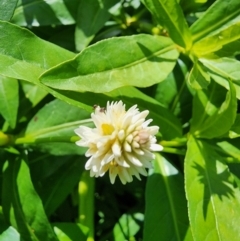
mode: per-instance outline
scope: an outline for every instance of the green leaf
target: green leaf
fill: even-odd
[[[193,12],[199,9],[199,7],[200,7],[208,1],[206,0],[181,0],[180,2],[182,9],[183,7],[184,13],[188,13]]]
[[[190,222],[193,234],[194,240],[198,241],[213,240],[239,240],[240,238],[239,228],[240,216],[240,195],[239,188],[234,186],[234,179],[221,156],[216,153],[209,143],[195,139],[191,136],[188,143],[188,149],[185,161],[185,185],[188,203]]]
[[[49,0],[45,1],[41,0],[20,0],[12,18],[12,22],[18,25],[25,26],[33,26],[56,25],[67,25],[75,23],[76,15],[76,10],[78,6],[79,2],[78,0]]]
[[[240,149],[239,140],[237,137],[236,139],[230,140],[226,140],[218,142],[217,141],[217,146],[221,148],[220,153],[223,154],[223,152],[225,156],[229,162],[233,162],[240,163]],[[219,152],[219,149],[215,149],[218,150]]]
[[[20,81],[20,83],[21,85],[26,98],[29,100],[32,106],[33,107],[37,105],[48,93],[44,90],[37,86],[29,82],[24,81]]]
[[[193,89],[206,89],[210,82],[210,77],[206,71],[203,69],[205,69],[203,65],[199,62],[195,62],[193,67],[189,75],[188,80],[188,81],[190,85]]]
[[[234,57],[239,54],[240,54],[240,48],[239,50],[240,43],[240,39],[239,39],[235,41],[234,41],[223,46],[222,47],[219,51],[215,52],[216,55],[220,57]]]
[[[48,163],[52,161],[55,167],[51,174],[49,171],[48,166],[54,168],[53,165],[49,164],[41,167],[40,163],[42,160],[40,159],[37,163],[33,162],[31,164],[31,168],[33,168],[32,174],[38,175],[37,174],[40,169],[45,173],[50,174],[45,178],[40,179],[35,178],[36,188],[42,200],[45,211],[48,216],[52,215],[56,209],[60,206],[67,197],[73,191],[80,179],[80,177],[84,169],[84,166],[86,161],[86,157],[81,157],[71,156],[64,159],[59,156],[57,160],[51,156],[46,157]],[[56,162],[61,162],[61,166],[57,167],[58,163]]]
[[[135,213],[133,214],[123,214],[120,218],[118,222],[114,227],[113,229],[114,241],[131,240],[135,240],[134,237],[139,230],[140,229],[140,225],[138,223],[139,221],[142,222],[144,218],[143,214],[139,213]]]
[[[12,129],[14,129],[16,125],[17,119],[19,100],[18,93],[18,81],[15,79],[10,78],[6,77],[0,75],[0,112],[8,123]]]
[[[191,132],[195,135],[199,137],[207,138],[211,139],[212,138],[219,137],[229,131],[235,120],[236,116],[237,106],[237,102],[235,90],[233,84],[229,80],[229,86],[230,90],[227,92],[225,100],[222,102],[224,95],[225,90],[220,86],[214,82],[210,84],[208,90],[198,90],[194,98],[193,107],[193,116],[191,128]]]
[[[26,130],[25,134],[25,138],[37,138],[35,145],[38,143],[38,139],[43,139],[43,138],[47,141],[49,138],[50,143],[40,144],[40,143],[36,146],[38,150],[50,153],[54,155],[61,155],[78,154],[80,155],[85,153],[85,149],[78,146],[70,142],[71,137],[75,135],[74,130],[81,124],[81,120],[88,119],[90,117],[89,113],[76,107],[59,100],[53,100],[53,101],[44,106],[42,109],[40,109],[29,123]],[[51,138],[54,137],[58,141],[63,141],[63,143],[55,142],[54,144],[54,139]]]
[[[0,21],[0,63],[1,61],[0,70],[0,74],[6,76],[13,78],[25,80],[34,83],[38,83],[38,79],[39,75],[47,69],[56,65],[62,62],[70,59],[74,57],[74,54],[57,46],[43,40],[42,40],[26,29],[20,27],[4,21]]]
[[[40,79],[43,84],[58,89],[77,91],[89,91],[97,93],[110,91],[123,86],[129,86],[146,87],[163,81],[172,70],[175,64],[178,54],[175,46],[169,38],[157,36],[153,36],[144,34],[113,38],[101,41],[84,49],[75,59],[68,61],[53,68],[43,74]]]
[[[80,51],[89,45],[89,44],[92,40],[97,32],[103,27],[105,23],[110,17],[109,9],[115,4],[117,3],[117,0],[102,0],[98,1],[94,0],[90,0],[88,1],[80,1],[78,8],[77,20],[75,34],[75,38],[76,48],[79,52]]]
[[[191,35],[183,14],[182,10],[176,0],[142,0],[142,1],[146,6],[153,16],[158,22],[161,25],[165,27],[168,31],[169,35],[175,43],[187,49],[191,48]]]
[[[145,241],[152,240],[150,241],[169,240],[180,240],[178,241],[187,240],[192,240],[191,233],[189,229],[189,223],[187,213],[187,204],[186,199],[184,193],[184,182],[182,174],[166,159],[158,154],[156,154],[156,159],[154,162],[154,170],[150,174],[148,178],[146,190],[146,204],[143,240]],[[185,236],[189,237],[184,239]]]
[[[2,197],[3,209],[4,214],[9,223],[15,228],[16,228],[21,235],[22,239],[29,241],[39,241],[43,240],[56,241],[57,239],[48,221],[43,208],[41,200],[35,190],[32,184],[28,166],[24,157],[19,156],[14,159],[12,158],[7,161],[3,170],[3,193]]]
[[[20,241],[20,235],[14,228],[10,226],[9,228],[0,235],[0,241]]]
[[[0,3],[0,20],[10,21],[11,17],[12,18],[15,8],[17,4],[18,0],[1,0]]]
[[[87,241],[87,237],[88,229],[84,226],[80,224],[66,223],[53,223],[52,225],[54,228],[54,230],[59,240],[60,241]]]
[[[223,57],[224,58],[212,59],[205,59],[201,58],[200,60],[208,70],[208,73],[216,82],[224,87],[229,90],[229,85],[228,80],[231,80],[236,90],[236,94],[238,99],[240,99],[240,61],[239,61],[235,59]]]
[[[193,51],[198,55],[204,55],[221,49],[223,45],[233,42],[240,38],[240,4],[239,0],[219,0],[214,3],[205,13],[201,18],[192,25],[190,29],[192,33],[194,43],[193,47]]]
[[[191,118],[191,113],[188,109],[192,109],[192,95],[189,90],[189,87],[186,82],[185,77],[185,76],[188,72],[186,64],[179,60],[176,65],[172,73],[170,73],[166,80],[158,84],[156,90],[155,99],[159,101],[160,103],[173,112],[175,116],[177,116],[180,121],[181,119],[181,123],[184,124],[190,120]]]
[[[237,114],[236,117],[235,121],[231,128],[229,132],[229,137],[231,138],[235,138],[240,136],[240,114]]]

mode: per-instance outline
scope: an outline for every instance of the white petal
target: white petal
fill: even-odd
[[[114,184],[116,177],[118,173],[118,171],[116,167],[113,167],[109,169],[109,173],[110,181],[113,185]]]
[[[142,163],[139,161],[140,160],[133,155],[131,154],[126,154],[127,157],[129,161],[133,163],[134,165],[138,166],[142,166]]]
[[[122,156],[119,158],[115,158],[115,160],[119,166],[122,166],[127,168],[130,167],[129,165]]]
[[[138,142],[134,141],[133,140],[132,146],[135,148],[139,148],[140,146]]]
[[[118,137],[120,140],[121,141],[124,139],[125,135],[125,131],[124,130],[120,130],[118,133]]]
[[[157,144],[151,144],[150,149],[150,150],[155,151],[162,151],[163,149],[163,147],[161,145]]]
[[[92,157],[89,159],[88,160],[85,165],[85,169],[87,170],[91,169],[92,164],[93,160],[93,157]]]
[[[158,133],[159,129],[159,127],[157,126],[149,126],[151,127],[147,127],[147,131],[152,135],[156,135]]]
[[[134,152],[138,154],[139,155],[144,155],[144,151],[143,150],[138,148],[134,148],[133,151]]]
[[[112,150],[113,154],[117,157],[121,156],[121,147],[118,142],[117,139],[114,144],[112,146]]]
[[[113,154],[109,152],[110,153],[107,153],[104,157],[101,162],[101,165],[105,165],[112,161],[114,157],[114,155]]]
[[[126,141],[125,141],[123,146],[125,151],[127,152],[131,152],[132,150],[131,145],[128,145],[130,144]]]

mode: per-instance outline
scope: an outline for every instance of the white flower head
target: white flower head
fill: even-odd
[[[132,176],[136,176],[140,180],[140,174],[147,176],[146,168],[152,167],[151,162],[156,156],[151,151],[160,151],[164,148],[160,145],[156,144],[156,140],[155,136],[159,130],[159,126],[148,126],[152,120],[144,120],[149,113],[148,109],[142,112],[138,110],[137,105],[135,105],[126,111],[125,106],[122,101],[117,102],[108,102],[106,109],[95,105],[95,111],[90,115],[96,127],[93,129],[85,126],[81,126],[74,131],[82,139],[76,142],[77,145],[89,148],[85,155],[89,158],[85,166],[86,170],[90,170],[90,175],[97,177],[102,176],[109,170],[110,181],[113,184],[117,175],[118,175],[122,183],[125,184],[133,180]]]

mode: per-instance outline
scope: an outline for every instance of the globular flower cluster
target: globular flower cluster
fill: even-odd
[[[90,170],[90,175],[97,177],[102,176],[109,170],[110,182],[114,184],[117,174],[124,185],[125,184],[132,181],[134,176],[141,180],[139,173],[140,174],[147,176],[146,168],[152,167],[151,162],[156,156],[151,151],[160,151],[164,148],[158,144],[157,145],[155,136],[158,132],[159,128],[158,126],[148,126],[152,120],[144,120],[150,112],[147,110],[140,112],[136,104],[126,111],[125,106],[122,101],[117,102],[108,102],[106,109],[95,105],[95,110],[91,117],[95,125],[95,128],[91,128],[84,126],[80,126],[75,132],[81,139],[75,144],[89,148],[85,155],[89,158],[85,166],[86,170]]]

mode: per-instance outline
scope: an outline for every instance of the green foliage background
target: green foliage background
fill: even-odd
[[[240,241],[240,164],[240,117],[238,105],[240,95],[240,0],[234,0],[88,0],[0,0],[0,168],[0,241],[108,241],[141,241],[193,241]],[[124,186],[118,180],[111,186],[107,173],[103,178],[94,179],[84,170],[86,150],[75,145],[74,129],[80,125],[89,125],[89,118],[95,104],[105,106],[107,101],[122,100],[128,108],[137,103],[140,110],[148,109],[154,125],[160,126],[158,141],[164,148],[161,153],[157,153],[148,177],[136,180]]]

